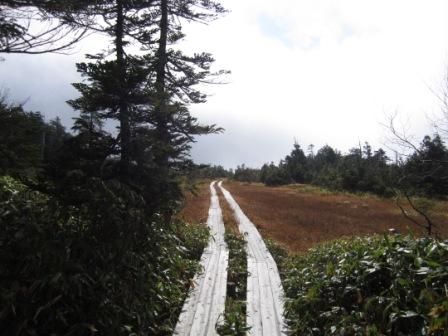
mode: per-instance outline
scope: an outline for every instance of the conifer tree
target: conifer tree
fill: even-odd
[[[86,78],[88,82],[74,84],[81,94],[80,98],[69,102],[73,107],[81,112],[82,119],[99,121],[114,120],[119,123],[119,134],[116,141],[116,147],[119,151],[119,177],[121,181],[134,186],[146,195],[145,199],[153,201],[157,199],[159,205],[179,196],[177,185],[171,176],[189,162],[188,153],[195,136],[220,131],[218,127],[202,125],[191,115],[188,108],[188,104],[205,102],[206,96],[195,88],[199,83],[213,80],[209,79],[224,72],[211,73],[210,67],[214,59],[208,54],[204,53],[186,56],[179,50],[173,50],[170,46],[179,41],[183,36],[179,22],[183,20],[207,22],[224,11],[220,5],[212,1],[148,0],[137,1],[123,0],[99,1],[79,14],[82,18],[101,16],[105,24],[90,25],[92,29],[106,33],[113,42],[113,57],[102,54],[90,56],[95,62],[78,64],[78,71]],[[145,51],[145,55],[132,55],[127,48],[131,41],[137,43]],[[147,183],[141,184],[142,178]]]

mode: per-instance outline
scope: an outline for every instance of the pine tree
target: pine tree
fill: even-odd
[[[303,151],[298,143],[295,143],[290,155],[286,156],[285,161],[285,167],[288,172],[290,177],[297,183],[304,183],[305,181],[306,169],[307,159]]]
[[[155,86],[154,112],[157,135],[158,149],[155,154],[155,162],[161,167],[168,167],[170,163],[189,149],[188,143],[192,141],[194,135],[205,134],[220,131],[213,125],[208,127],[199,125],[196,119],[191,117],[187,105],[193,103],[204,103],[207,96],[194,87],[202,82],[210,81],[210,77],[221,75],[226,72],[210,73],[210,67],[214,60],[210,54],[202,53],[191,56],[184,55],[180,50],[169,48],[184,37],[179,23],[181,19],[192,21],[208,22],[225,11],[220,4],[212,1],[186,0],[160,0],[159,4],[160,10],[160,15],[158,24],[159,36],[157,51],[153,62],[156,70],[154,88]]]
[[[409,193],[417,193],[429,196],[439,196],[448,195],[448,151],[443,141],[439,135],[435,134],[433,138],[429,136],[425,136],[420,146],[419,150],[410,156],[403,168],[403,175],[401,179],[403,189]]]
[[[114,43],[114,58],[99,54],[91,57],[95,62],[78,64],[78,70],[88,81],[74,84],[82,96],[69,102],[73,107],[81,112],[81,119],[104,122],[114,119],[119,125],[119,134],[116,140],[116,149],[120,150],[118,179],[138,190],[156,208],[180,197],[178,185],[173,176],[189,163],[188,153],[195,136],[220,131],[216,126],[201,125],[189,112],[188,104],[205,102],[206,96],[195,88],[199,83],[210,80],[212,76],[224,73],[211,73],[210,68],[213,58],[208,53],[197,54],[191,57],[185,55],[179,50],[172,49],[171,45],[179,41],[183,36],[178,20],[184,19],[206,22],[225,10],[219,5],[210,1],[145,1],[115,0],[98,2],[79,14],[84,19],[89,15],[93,18],[100,15],[106,24],[93,25],[93,30],[105,32]],[[127,48],[131,41],[138,43],[145,52],[145,55],[131,55]],[[198,7],[206,12],[197,11]]]

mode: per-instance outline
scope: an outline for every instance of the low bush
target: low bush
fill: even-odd
[[[397,235],[393,236],[378,236],[335,241],[313,248],[306,255],[282,258],[283,283],[287,299],[285,310],[290,329],[293,335],[447,335],[448,325],[448,242],[427,238],[417,239]]]
[[[1,177],[0,185],[0,331],[4,335],[171,335],[189,286],[189,280],[197,269],[197,260],[207,242],[207,232],[200,228],[176,223],[167,226],[160,217],[146,218],[138,199],[122,195],[130,191],[115,183],[92,183],[92,201],[89,209],[60,206],[57,199],[28,189],[10,178]]]
[[[248,277],[247,265],[246,241],[242,235],[234,232],[226,227],[225,239],[229,249],[229,261],[227,281],[227,293],[225,309],[224,323],[218,327],[218,334],[222,336],[244,336],[249,329],[246,324],[247,275]]]

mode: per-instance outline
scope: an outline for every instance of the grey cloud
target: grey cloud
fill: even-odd
[[[222,134],[212,135],[199,137],[197,143],[193,145],[192,153],[192,157],[196,163],[206,163],[219,164],[227,168],[233,168],[243,163],[254,168],[259,167],[267,162],[273,161],[276,163],[291,151],[294,138],[281,130],[243,122],[239,122],[229,119],[221,119],[219,125],[224,127],[227,130]]]
[[[71,85],[71,83],[80,81],[80,77],[76,71],[75,64],[77,60],[75,56],[55,55],[6,55],[4,61],[0,63],[0,87],[4,90],[8,92],[9,100],[15,103],[25,103],[26,110],[39,111],[45,115],[46,119],[52,119],[59,115],[64,125],[68,127],[72,126],[72,118],[78,115],[65,102],[78,96],[77,92]]]

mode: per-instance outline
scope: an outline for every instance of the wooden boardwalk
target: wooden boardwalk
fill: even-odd
[[[239,230],[245,237],[247,241],[248,267],[249,276],[247,282],[247,325],[251,327],[248,335],[259,336],[269,336],[286,335],[286,331],[283,316],[283,306],[284,294],[279,273],[275,262],[272,256],[269,252],[260,234],[256,228],[243,212],[239,206],[228,191],[222,187],[222,181],[218,184],[223,193],[226,200],[229,204],[239,225]]]
[[[211,198],[211,203],[207,223],[210,230],[211,237],[200,261],[203,271],[197,274],[194,279],[195,286],[190,293],[184,304],[182,311],[175,329],[174,335],[185,336],[210,336],[217,335],[216,328],[216,324],[222,322],[224,314],[226,296],[227,280],[227,270],[229,254],[224,238],[224,234],[225,230],[223,222],[222,214],[215,188],[215,181],[210,184]]]

